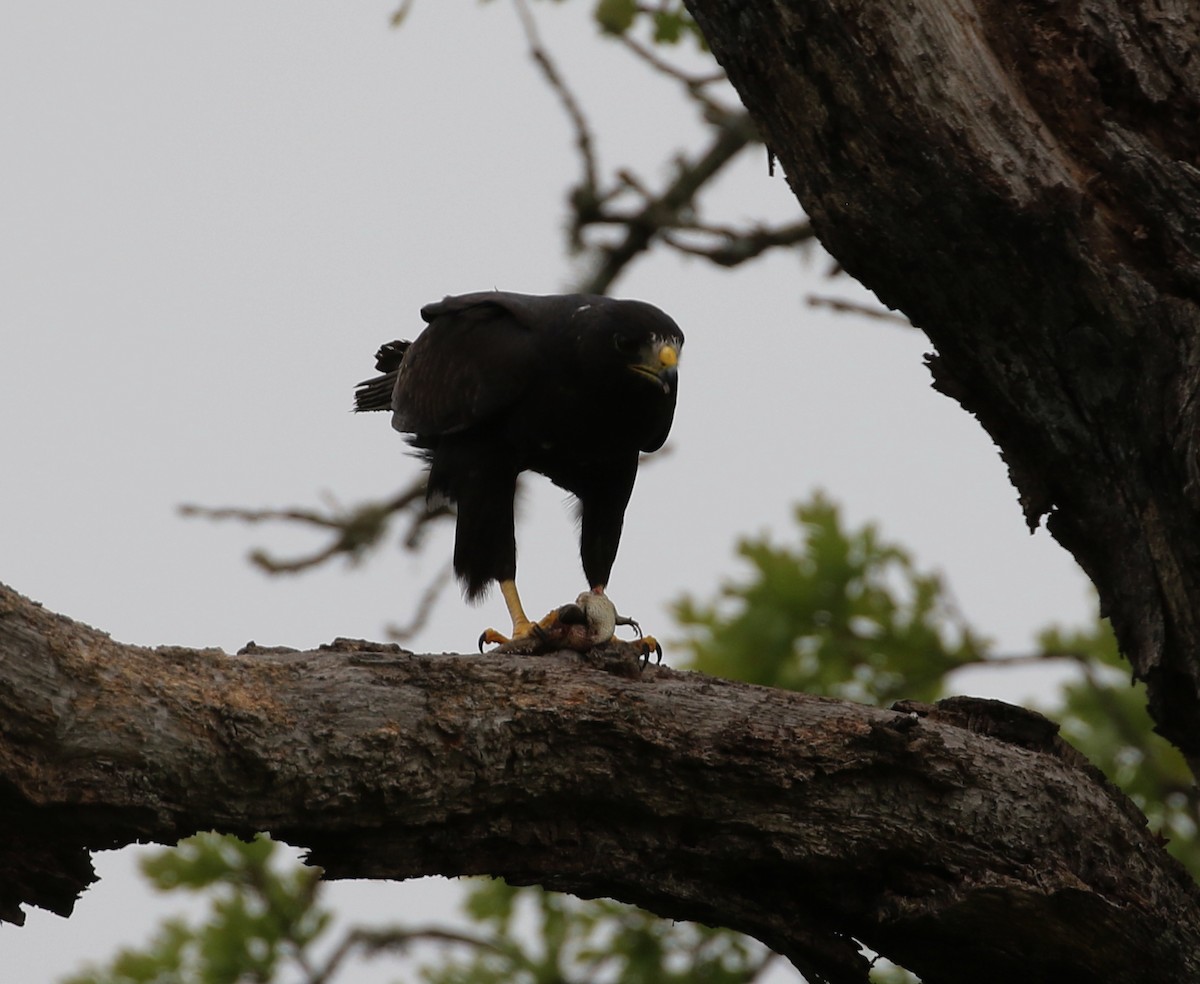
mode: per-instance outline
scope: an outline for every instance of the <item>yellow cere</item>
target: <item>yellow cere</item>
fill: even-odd
[[[677,365],[678,361],[678,352],[673,346],[665,345],[660,349],[659,355],[659,359],[662,365],[669,368]]]

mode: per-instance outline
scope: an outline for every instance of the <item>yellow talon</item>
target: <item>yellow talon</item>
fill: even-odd
[[[479,638],[478,647],[482,653],[485,644],[507,645],[515,641],[527,638],[537,632],[537,626],[528,619],[524,612],[514,580],[500,581],[500,588],[513,625],[511,637],[506,636],[491,628],[485,629]]]
[[[494,644],[503,645],[509,643],[510,639],[495,630],[491,628],[487,628],[481,634],[478,641],[478,648],[481,653],[486,644]]]
[[[637,642],[642,651],[642,657],[646,666],[649,662],[649,656],[651,652],[657,653],[656,665],[661,664],[662,660],[663,652],[661,644],[653,636],[647,635],[641,637]]]

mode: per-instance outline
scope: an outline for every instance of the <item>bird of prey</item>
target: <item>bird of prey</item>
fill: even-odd
[[[392,410],[392,427],[404,434],[428,464],[427,495],[431,503],[453,502],[457,511],[454,568],[469,601],[480,598],[493,581],[498,582],[512,621],[512,642],[542,634],[526,615],[517,592],[514,505],[518,475],[527,470],[540,473],[578,499],[582,567],[592,594],[604,596],[619,544],[625,510],[634,485],[640,453],[657,451],[667,438],[677,401],[677,366],[684,339],[679,327],[664,312],[646,302],[580,294],[539,296],[495,291],[449,296],[420,310],[427,327],[414,341],[387,342],[376,355],[376,369],[384,374],[357,384],[355,410]],[[489,628],[479,642],[508,644],[511,639]],[[637,624],[617,615],[617,624]]]

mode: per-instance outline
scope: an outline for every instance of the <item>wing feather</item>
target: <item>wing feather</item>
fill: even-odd
[[[492,418],[517,401],[537,379],[543,356],[541,340],[543,320],[535,302],[542,299],[501,292],[491,292],[450,297],[422,308],[422,316],[429,324],[408,349],[401,364],[392,398],[393,426],[399,431],[429,437],[459,432]]]

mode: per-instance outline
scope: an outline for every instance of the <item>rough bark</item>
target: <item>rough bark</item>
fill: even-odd
[[[259,829],[306,848],[331,877],[386,878],[487,873],[587,896],[612,896],[669,916],[725,925],[750,933],[791,958],[814,981],[865,981],[866,967],[854,939],[919,972],[927,984],[952,981],[1158,981],[1200,979],[1200,890],[1147,831],[1142,814],[1056,737],[1054,725],[1027,711],[977,699],[883,710],[648,667],[619,651],[594,656],[498,657],[413,655],[395,647],[347,640],[313,653],[248,647],[243,653],[125,645],[0,587],[0,914],[19,921],[22,902],[66,913],[91,877],[89,852],[141,841],[171,842],[202,828],[247,835]]]
[[[825,244],[846,270],[923,328],[937,349],[930,361],[936,386],[977,416],[1002,451],[1031,527],[1047,515],[1049,529],[1092,577],[1136,675],[1147,682],[1157,728],[1196,762],[1200,759],[1200,403],[1196,399],[1200,323],[1200,4],[1182,0],[687,0]]]

